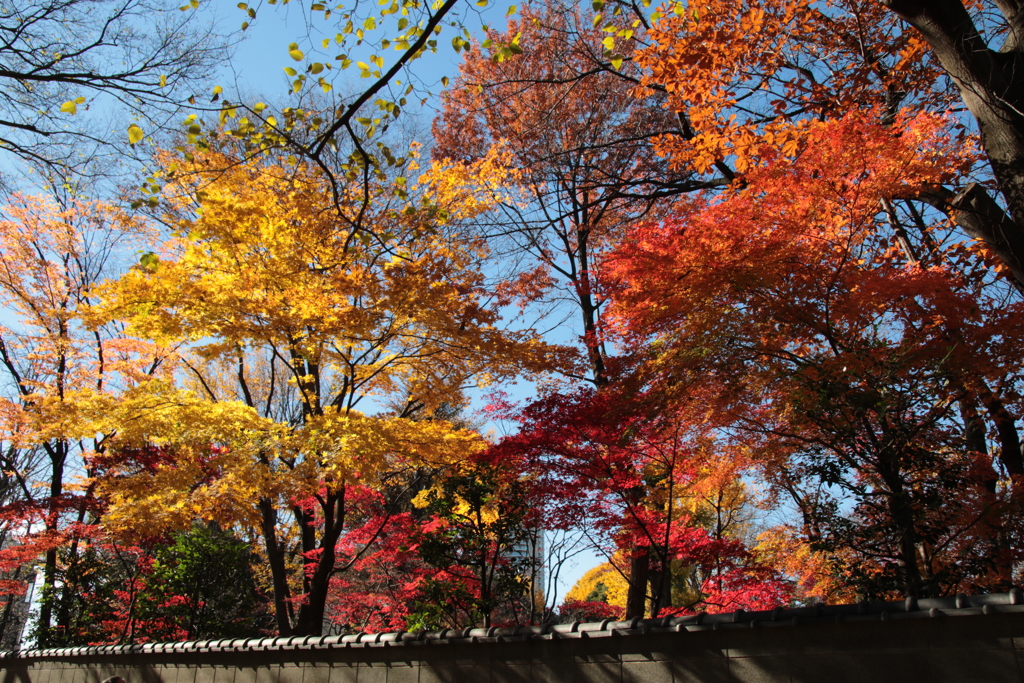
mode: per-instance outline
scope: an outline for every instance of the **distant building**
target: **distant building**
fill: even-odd
[[[529,580],[534,607],[542,611],[545,604],[545,598],[546,576],[544,534],[543,529],[535,528],[524,534],[524,538],[517,542],[508,553],[509,560],[514,564],[522,568],[524,578]]]

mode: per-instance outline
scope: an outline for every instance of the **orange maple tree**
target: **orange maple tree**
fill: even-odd
[[[601,297],[597,287],[599,254],[621,239],[624,228],[633,221],[662,215],[668,206],[660,199],[707,185],[689,172],[675,173],[653,152],[652,139],[673,125],[674,115],[661,109],[659,93],[635,88],[641,73],[628,63],[620,75],[605,70],[603,33],[593,26],[593,12],[580,6],[562,7],[552,3],[525,7],[504,31],[491,31],[485,41],[468,50],[456,79],[442,97],[444,108],[434,122],[434,157],[460,163],[478,159],[492,150],[499,149],[514,172],[518,193],[478,221],[478,232],[490,238],[497,254],[515,253],[516,262],[499,291],[522,306],[543,310],[556,298],[567,300],[586,355],[590,381],[601,385],[609,379],[601,330]],[[519,55],[503,58],[504,45],[516,44]]]
[[[922,596],[1011,586],[1019,544],[1014,535],[1022,484],[1020,444],[1008,434],[993,451],[969,438],[963,417],[981,404],[1000,404],[977,418],[1000,435],[1008,429],[999,410],[1019,411],[1015,387],[1020,380],[1015,353],[1022,332],[1019,308],[947,265],[955,253],[933,266],[909,259],[880,211],[880,199],[949,180],[950,169],[971,166],[952,142],[944,119],[924,116],[881,125],[869,111],[810,126],[794,160],[767,146],[758,151],[766,164],[747,173],[744,187],[716,199],[698,199],[675,219],[637,228],[606,265],[615,276],[614,317],[641,359],[637,371],[644,384],[659,388],[667,403],[707,399],[700,386],[717,386],[717,397],[707,407],[709,417],[761,462],[764,479],[792,498],[802,518],[804,539],[831,552],[847,583],[872,598],[895,594]],[[841,500],[851,500],[852,514],[843,514]]]
[[[52,634],[67,628],[68,614],[54,606],[66,602],[73,587],[58,583],[58,548],[68,545],[63,562],[73,564],[79,559],[78,545],[86,524],[94,522],[97,508],[93,487],[78,487],[71,476],[90,466],[81,459],[89,452],[102,451],[110,430],[100,417],[125,388],[162,371],[162,355],[151,346],[128,337],[114,324],[89,330],[84,321],[84,312],[92,302],[92,289],[105,277],[117,272],[119,260],[151,235],[145,224],[104,202],[15,195],[0,217],[0,299],[6,310],[5,324],[0,325],[0,365],[13,394],[0,399],[0,438],[4,445],[1,456],[5,487],[0,510],[4,539],[0,562],[17,580],[4,582],[8,596],[25,591],[24,577],[35,558],[42,556],[42,601],[37,624],[38,642],[47,643]]]

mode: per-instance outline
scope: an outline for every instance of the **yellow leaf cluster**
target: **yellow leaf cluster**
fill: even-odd
[[[629,585],[625,576],[608,561],[588,570],[568,592],[565,597],[565,601],[593,601],[597,593],[604,593],[604,602],[612,606],[625,610]]]
[[[386,396],[405,391],[430,405],[453,400],[467,378],[486,372],[495,377],[545,369],[560,360],[559,351],[540,342],[535,333],[508,333],[497,329],[498,313],[488,305],[479,264],[484,251],[481,243],[452,232],[451,222],[483,210],[489,203],[480,195],[497,191],[499,159],[484,159],[476,169],[432,169],[422,182],[431,201],[419,208],[397,199],[388,187],[374,186],[367,197],[359,186],[343,190],[339,206],[330,204],[331,187],[315,170],[303,167],[246,164],[226,154],[212,151],[196,155],[190,165],[180,164],[167,192],[170,210],[163,220],[177,227],[178,236],[164,244],[157,256],[99,291],[104,303],[95,310],[96,317],[126,319],[131,333],[169,345],[186,341],[207,360],[227,356],[239,348],[272,347],[283,357],[340,377],[349,396],[342,397],[342,405],[359,396]],[[322,383],[322,404],[336,400]],[[349,219],[361,215],[359,227]]]
[[[436,162],[420,176],[419,184],[423,186],[428,199],[439,206],[446,207],[453,218],[459,220],[471,218],[491,210],[500,203],[517,201],[511,189],[521,176],[512,153],[507,149],[507,143],[494,144],[481,158],[468,163]]]
[[[104,524],[124,536],[158,536],[175,529],[187,528],[196,518],[255,527],[260,523],[258,501],[283,496],[293,500],[350,484],[377,485],[382,474],[406,467],[437,466],[460,460],[485,445],[478,435],[442,422],[366,416],[355,411],[331,411],[296,429],[260,416],[252,408],[236,401],[209,401],[165,383],[155,382],[131,391],[107,409],[106,420],[120,427],[105,453],[94,459],[107,472],[100,482],[99,492],[109,505]],[[125,457],[135,449],[163,449],[163,456],[148,467],[140,467],[137,458]]]

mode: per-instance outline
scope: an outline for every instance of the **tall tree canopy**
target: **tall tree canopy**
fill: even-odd
[[[772,0],[578,4],[543,0],[510,11],[508,24],[470,32],[476,6],[464,0],[292,5],[305,28],[279,45],[288,93],[265,101],[218,86],[195,99],[187,89],[211,57],[193,3],[161,15],[144,0],[65,0],[0,12],[0,59],[7,149],[56,170],[72,167],[66,141],[107,139],[84,115],[118,99],[141,118],[118,125],[138,151],[156,149],[147,177],[123,207],[82,199],[83,184],[50,182],[57,201],[15,197],[0,224],[0,293],[11,316],[0,331],[3,370],[0,589],[14,596],[36,556],[46,585],[37,629],[40,643],[192,636],[216,628],[317,635],[327,628],[443,628],[556,618],[539,592],[541,529],[584,535],[607,562],[577,590],[562,616],[655,616],[706,610],[759,609],[796,601],[929,596],[1004,589],[1021,581],[1023,331],[1016,89],[1019,10],[1011,3]],[[207,553],[236,573],[255,607],[272,604],[274,626],[241,619],[190,576],[192,553]],[[429,157],[395,142],[388,129],[441,83]],[[487,414],[513,429],[490,438],[460,412],[487,386],[499,389]],[[422,57],[450,44],[464,59],[452,80],[415,72]],[[522,376],[538,382],[517,406],[500,392]],[[279,8],[239,3],[247,29]],[[161,579],[176,588],[164,602],[152,596]],[[167,31],[137,32],[152,19]]]
[[[164,345],[188,344],[182,360],[200,397],[187,400],[187,419],[165,409],[124,428],[118,436],[128,447],[155,439],[168,444],[174,457],[151,473],[114,480],[107,523],[137,532],[140,505],[157,523],[182,525],[195,515],[260,526],[273,575],[280,632],[312,635],[321,631],[330,580],[341,562],[335,551],[349,519],[347,504],[353,486],[380,487],[389,471],[454,461],[480,448],[479,437],[442,422],[408,420],[407,414],[448,402],[461,403],[464,385],[548,369],[561,354],[529,333],[502,331],[475,264],[484,246],[458,234],[460,222],[484,209],[499,182],[493,159],[487,157],[469,169],[436,167],[424,173],[420,205],[411,205],[402,186],[374,185],[369,209],[380,243],[338,221],[323,175],[305,165],[244,164],[212,149],[178,165],[169,184],[177,190],[163,219],[178,235],[101,293],[103,315],[127,319],[129,331]],[[305,565],[299,606],[294,621],[285,565],[287,542],[279,528],[287,511],[295,518]],[[356,405],[398,400],[399,414],[378,410],[376,417],[356,410]],[[237,422],[223,437],[210,427],[213,413]],[[192,434],[193,450],[177,452],[186,434],[160,432],[172,423]],[[191,477],[211,468],[221,473],[197,489]],[[361,204],[366,188],[353,185],[350,201]],[[209,443],[226,444],[226,452],[210,454]]]

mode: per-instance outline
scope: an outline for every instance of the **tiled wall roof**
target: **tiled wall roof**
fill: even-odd
[[[533,626],[451,629],[439,631],[401,632],[314,637],[231,639],[49,649],[0,652],[0,658],[39,659],[82,656],[201,652],[246,652],[387,647],[410,647],[456,643],[503,642],[632,636],[655,633],[677,633],[723,629],[801,627],[830,622],[891,620],[951,617],[1008,613],[1024,613],[1024,592],[1016,588],[1008,593],[928,599],[836,605],[825,605],[764,611],[739,611],[727,613],[621,621],[606,620],[599,622]]]

